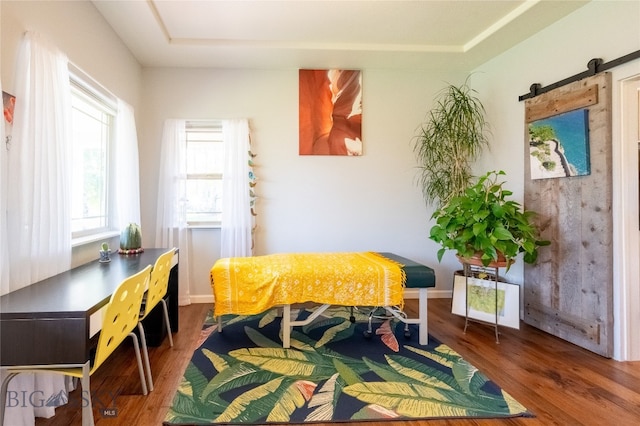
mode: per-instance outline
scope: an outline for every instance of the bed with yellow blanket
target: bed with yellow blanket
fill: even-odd
[[[390,253],[358,252],[339,252],[335,253],[307,253],[277,254],[261,256],[225,258],[217,260],[211,270],[211,283],[215,300],[214,313],[222,327],[221,317],[226,314],[245,315],[257,314],[273,307],[283,307],[283,347],[289,347],[291,327],[309,324],[331,305],[381,307],[400,320],[408,324],[418,324],[420,344],[426,344],[428,339],[427,324],[427,287],[435,287],[435,277],[431,268]],[[417,288],[419,292],[419,318],[408,318],[402,311],[405,287]],[[322,305],[303,321],[292,321],[290,317],[290,305],[310,302]]]

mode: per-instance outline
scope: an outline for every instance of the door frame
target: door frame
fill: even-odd
[[[619,210],[614,208],[614,236],[618,243],[614,245],[614,311],[617,315],[614,324],[614,359],[622,361],[633,361],[640,360],[640,328],[637,323],[640,316],[640,248],[639,191],[640,122],[638,117],[640,108],[640,74],[619,81],[619,96],[614,96],[619,102],[613,104],[614,120],[614,141],[619,140],[619,144],[613,143],[614,157],[619,167],[613,167],[619,171],[613,174],[614,188],[620,188],[613,192],[614,206],[619,206]]]

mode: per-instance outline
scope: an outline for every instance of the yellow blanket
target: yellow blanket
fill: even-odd
[[[211,270],[211,280],[215,301],[214,315],[218,316],[226,314],[248,315],[260,313],[274,306],[288,304],[311,302],[322,304],[353,306],[393,306],[402,305],[404,283],[406,278],[401,265],[376,253],[368,252],[354,253],[315,253],[279,254],[250,257],[223,258],[216,261]]]

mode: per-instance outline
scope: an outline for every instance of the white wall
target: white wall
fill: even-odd
[[[116,96],[133,106],[135,111],[140,111],[140,84],[141,68],[137,61],[90,2],[83,1],[1,1],[1,50],[2,62],[1,74],[3,90],[13,94],[14,84],[14,72],[17,53],[25,31],[35,31],[48,39],[67,55],[69,61],[85,72]],[[72,255],[72,267],[98,258],[99,241],[82,246],[74,247]],[[117,247],[117,238],[112,240],[111,245]]]
[[[482,93],[490,122],[494,128],[491,154],[485,155],[478,166],[479,170],[500,168],[506,170],[510,187],[520,202],[523,198],[524,178],[524,102],[518,102],[518,96],[528,93],[531,84],[538,83],[545,86],[586,70],[588,61],[593,58],[602,58],[605,63],[640,49],[640,1],[593,1],[550,27],[479,67],[474,75],[474,87]],[[640,59],[611,69],[613,84],[613,148],[614,255],[614,275],[615,359],[640,359],[640,339],[637,330],[640,300],[627,300],[627,294],[637,294],[639,246],[638,240],[638,197],[637,193],[638,161],[637,141],[629,141],[624,145],[622,136],[621,85],[624,80],[640,75]],[[513,267],[508,276],[511,282],[522,283],[522,261]]]
[[[13,89],[14,80],[14,66],[19,44],[25,31],[35,31],[48,38],[62,51],[66,54],[71,62],[91,76],[115,95],[132,105],[137,112],[139,105],[139,90],[141,69],[137,61],[90,2],[86,1],[2,1],[1,51],[2,59],[2,82],[5,91]]]
[[[428,239],[430,216],[416,182],[416,164],[413,152],[413,137],[426,114],[436,93],[449,82],[460,83],[466,76],[406,71],[363,69],[363,131],[364,153],[362,157],[298,156],[298,69],[261,70],[162,69],[143,69],[142,103],[146,106],[140,114],[140,153],[142,160],[142,229],[155,229],[159,150],[163,120],[169,118],[222,118],[245,117],[250,119],[258,185],[256,253],[331,251],[391,251],[436,268],[439,289],[451,289],[453,268],[458,268],[457,261],[441,265],[436,260],[437,246]],[[219,256],[219,232],[215,230],[193,230],[190,256],[195,257],[191,269],[191,294],[195,301],[210,297],[209,270]],[[153,243],[151,232],[144,232],[145,244]]]

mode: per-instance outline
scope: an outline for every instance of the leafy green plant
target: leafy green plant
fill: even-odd
[[[450,198],[462,194],[472,181],[471,163],[476,160],[484,147],[488,146],[488,124],[485,119],[485,110],[481,101],[475,96],[475,92],[465,83],[460,86],[450,85],[439,94],[433,109],[429,112],[427,120],[422,126],[414,146],[414,151],[417,157],[420,174],[419,178],[425,200],[431,203],[435,202],[441,205],[447,202]]]
[[[503,188],[504,182],[498,179],[505,175],[505,171],[491,171],[482,176],[461,195],[455,196],[433,213],[432,218],[437,221],[430,231],[430,239],[443,245],[437,254],[439,262],[446,250],[454,250],[461,258],[470,258],[479,256],[484,266],[499,260],[502,255],[509,266],[519,253],[524,253],[523,260],[528,263],[534,263],[538,255],[538,247],[547,245],[551,242],[539,239],[539,231],[532,219],[537,213],[524,210],[518,202],[508,199],[512,192]]]
[[[109,246],[107,242],[103,242],[101,245],[101,250],[105,252],[108,252],[109,250]]]

